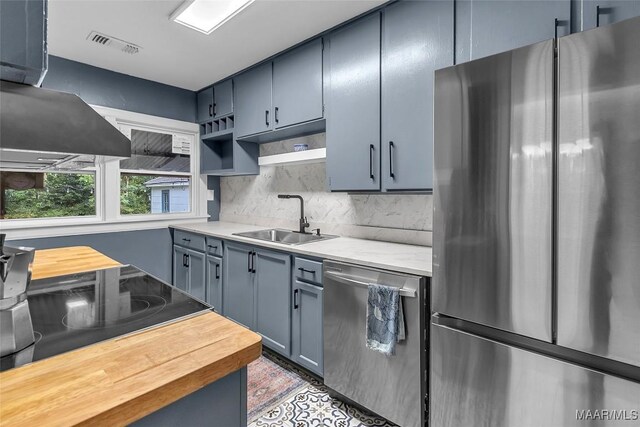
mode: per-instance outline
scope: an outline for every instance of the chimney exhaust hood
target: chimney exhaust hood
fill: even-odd
[[[75,94],[64,93],[12,82],[0,80],[0,149],[5,150],[15,150],[45,153],[63,153],[77,155],[87,155],[126,158],[131,156],[131,141]]]

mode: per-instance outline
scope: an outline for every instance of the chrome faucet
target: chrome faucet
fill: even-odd
[[[307,234],[306,230],[310,225],[307,220],[307,219],[304,215],[304,202],[303,198],[299,195],[291,195],[279,194],[277,198],[288,199],[293,199],[291,198],[299,199],[300,201],[301,214],[299,222],[299,233]]]

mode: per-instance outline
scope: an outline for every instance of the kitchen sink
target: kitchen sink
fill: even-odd
[[[262,230],[239,233],[232,233],[235,235],[266,241],[291,245],[298,245],[312,242],[325,240],[337,237],[338,236],[310,234],[280,229],[268,229],[266,230]]]

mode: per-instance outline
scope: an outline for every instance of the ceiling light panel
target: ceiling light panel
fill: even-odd
[[[256,0],[187,0],[171,15],[170,19],[178,23],[205,34],[209,34],[218,28],[252,4]]]

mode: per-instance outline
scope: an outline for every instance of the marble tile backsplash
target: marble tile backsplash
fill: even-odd
[[[332,193],[327,190],[326,181],[325,163],[301,165],[286,165],[262,168],[259,176],[221,177],[221,201],[220,220],[272,227],[297,229],[300,212],[299,200],[276,198],[280,193],[299,194],[305,199],[305,211],[312,228],[320,228],[322,233],[430,246],[432,225],[432,196],[424,194],[406,195]],[[292,150],[293,143],[309,143],[309,149],[324,147],[324,133],[308,137],[268,144],[261,146],[261,155],[270,155]]]

